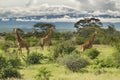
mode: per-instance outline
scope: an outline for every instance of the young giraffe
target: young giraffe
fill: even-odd
[[[82,46],[82,52],[83,52],[87,49],[92,48],[93,42],[95,37],[97,33],[98,32],[94,32],[94,33],[87,42],[85,42]]]
[[[54,27],[50,27],[49,30],[48,34],[44,37],[40,39],[40,45],[43,50],[44,48],[44,44],[47,43],[48,43],[48,47],[49,45],[50,47],[51,41],[52,32],[54,31]]]
[[[18,45],[19,54],[22,54],[22,47],[25,47],[27,51],[27,54],[29,54],[29,46],[27,42],[23,41],[19,34],[18,29],[19,28],[14,28],[13,31],[15,32],[17,41],[18,42],[17,46]]]

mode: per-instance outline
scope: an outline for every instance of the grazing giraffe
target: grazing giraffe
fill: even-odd
[[[18,28],[14,28],[13,31],[14,31],[16,35],[16,39],[18,43],[17,45],[18,45],[19,54],[22,54],[22,47],[25,47],[27,51],[27,54],[29,54],[29,47],[28,43],[23,40],[20,36],[19,31],[18,33]]]
[[[54,27],[50,27],[49,30],[48,34],[44,37],[40,39],[40,45],[43,50],[44,48],[45,43],[49,43],[48,44],[49,47],[51,43],[51,38],[53,30],[54,32]]]
[[[95,37],[97,33],[98,32],[94,32],[94,33],[87,42],[85,42],[82,46],[82,52],[83,52],[87,49],[88,49],[92,48],[93,42]]]

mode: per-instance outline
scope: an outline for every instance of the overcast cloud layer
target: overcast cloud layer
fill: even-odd
[[[48,12],[43,10],[44,9],[45,9],[49,7],[55,7],[53,6],[62,7],[72,8],[78,11],[80,12],[78,13],[87,13],[96,15],[103,14],[107,14],[111,15],[120,16],[120,0],[0,0],[0,16],[2,15],[4,16],[11,15],[12,12],[14,16],[15,15],[38,15],[43,13],[39,11],[42,9],[42,12],[43,11],[47,13]],[[68,11],[62,11],[52,8],[55,9],[51,12],[55,13],[66,12]],[[48,13],[50,13],[49,11]],[[56,10],[58,11],[55,11]]]

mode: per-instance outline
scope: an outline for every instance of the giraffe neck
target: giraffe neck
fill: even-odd
[[[46,37],[50,38],[52,33],[52,30],[50,29]]]
[[[17,30],[16,33],[16,37],[18,42],[22,41],[22,40]]]
[[[96,35],[97,34],[93,34],[89,40],[90,43],[93,43],[94,39]]]

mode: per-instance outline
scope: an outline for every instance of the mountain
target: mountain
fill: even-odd
[[[61,21],[65,22],[63,21],[70,22],[68,21],[73,22],[74,22],[82,18],[87,17],[94,17],[104,19],[108,19],[106,20],[113,19],[119,19],[120,21],[120,17],[119,15],[115,15],[103,13],[101,15],[100,11],[98,14],[94,14],[94,12],[90,12],[80,11],[70,7],[62,5],[63,6],[54,5],[53,7],[51,4],[51,6],[47,4],[44,4],[39,6],[34,7],[36,6],[32,7],[34,6],[28,7],[21,7],[5,8],[0,8],[0,21],[10,21],[8,20],[17,21],[49,21],[47,22],[53,21],[57,21],[57,22]]]
[[[40,15],[50,15],[52,14],[56,15],[67,14],[71,14],[78,13],[80,12],[70,7],[62,5],[63,6],[59,6],[57,5],[53,6],[45,5],[44,3],[44,5],[33,7],[20,7],[6,8],[0,8],[1,13],[0,11],[0,17],[10,17],[8,18],[13,17],[28,16],[32,16],[35,15],[33,16]]]

